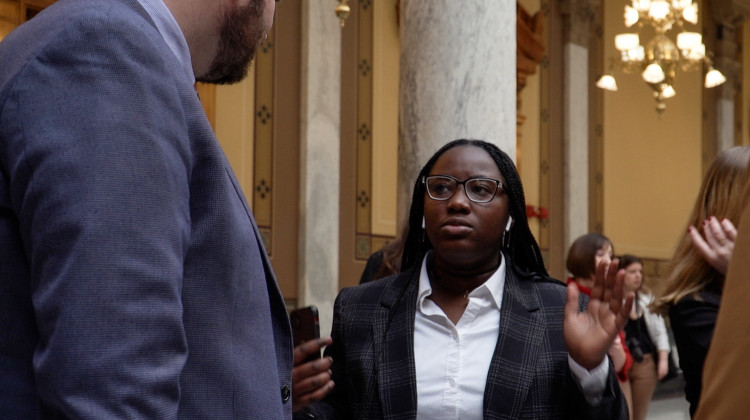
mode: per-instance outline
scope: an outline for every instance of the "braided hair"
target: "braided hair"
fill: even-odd
[[[401,271],[406,271],[421,263],[425,255],[433,246],[422,230],[422,222],[424,214],[424,200],[426,188],[422,181],[423,177],[427,176],[440,156],[448,150],[458,146],[471,146],[478,147],[486,151],[495,162],[505,181],[503,188],[508,197],[509,213],[514,221],[509,232],[505,234],[503,245],[510,258],[510,263],[522,272],[535,274],[548,277],[538,245],[528,226],[525,198],[521,181],[515,165],[510,157],[493,144],[481,140],[467,139],[459,139],[448,143],[441,148],[431,157],[420,171],[415,183],[408,223],[408,232],[404,245],[401,266]]]

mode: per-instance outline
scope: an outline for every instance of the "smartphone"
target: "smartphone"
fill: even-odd
[[[293,310],[290,314],[290,318],[293,334],[294,347],[312,339],[320,338],[318,308],[313,305]],[[318,352],[307,357],[304,362],[312,361],[321,357],[320,350]]]

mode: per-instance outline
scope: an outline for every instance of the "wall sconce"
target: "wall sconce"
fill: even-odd
[[[343,28],[345,24],[345,21],[350,13],[350,8],[348,4],[348,0],[338,0],[338,4],[335,9],[335,15],[339,18],[340,22],[340,26]]]

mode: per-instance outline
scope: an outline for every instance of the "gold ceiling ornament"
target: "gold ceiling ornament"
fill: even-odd
[[[340,19],[340,25],[343,29],[346,20],[350,13],[350,7],[348,4],[348,0],[338,0],[338,4],[335,9],[336,16]]]
[[[611,58],[608,73],[602,76],[596,84],[599,88],[617,92],[616,82],[611,73],[614,66],[620,66],[627,73],[640,73],[644,81],[653,89],[659,115],[666,109],[665,100],[677,95],[673,84],[677,70],[688,71],[700,69],[704,63],[708,70],[705,76],[704,85],[707,89],[720,85],[726,81],[725,75],[714,68],[700,33],[684,30],[685,22],[695,25],[698,23],[698,4],[690,0],[632,0],[630,5],[625,5],[624,18],[626,28],[636,27],[635,33],[622,33],[615,36],[615,47],[620,53],[619,60]],[[645,45],[641,45],[639,32],[646,26],[652,27],[656,34]],[[666,34],[673,29],[677,32],[676,42]]]

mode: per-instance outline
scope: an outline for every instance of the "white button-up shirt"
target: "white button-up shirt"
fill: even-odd
[[[484,395],[487,375],[499,334],[500,312],[505,282],[506,267],[504,257],[498,268],[486,282],[469,293],[469,303],[458,323],[454,325],[437,305],[429,297],[432,291],[424,258],[419,279],[417,310],[415,320],[414,351],[417,382],[417,420],[457,420],[482,419]],[[607,359],[597,368],[589,372],[569,357],[569,364],[589,403],[595,404],[601,397],[609,370]]]
[[[415,325],[414,350],[417,381],[418,420],[461,419],[482,419],[484,392],[488,371],[499,333],[500,309],[505,278],[505,260],[501,262],[500,266],[485,283],[475,289],[468,295],[469,303],[459,322],[455,326],[437,305],[428,297],[433,292],[428,278],[425,258],[421,269]]]

